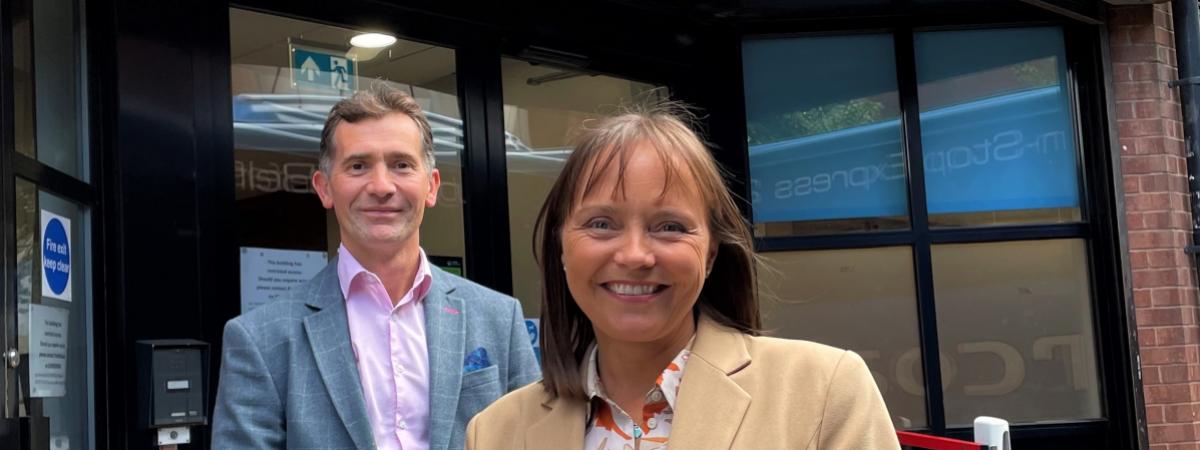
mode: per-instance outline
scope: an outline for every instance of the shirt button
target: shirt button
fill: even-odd
[[[658,402],[663,400],[663,395],[661,391],[659,390],[655,390],[651,395],[651,401],[654,402]]]
[[[399,428],[402,430],[407,430],[407,426],[406,422],[402,421],[400,421],[399,424]]]
[[[657,422],[656,418],[651,418],[647,420],[647,424],[650,429],[655,429],[657,426]]]

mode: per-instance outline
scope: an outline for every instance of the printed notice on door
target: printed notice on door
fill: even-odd
[[[61,397],[66,395],[66,382],[67,370],[69,310],[40,304],[31,304],[29,308],[29,359],[30,397]]]
[[[310,251],[288,250],[248,247],[241,247],[241,311],[245,313],[257,307],[272,301],[287,293],[290,289],[305,283],[314,277],[327,263],[326,252]]]

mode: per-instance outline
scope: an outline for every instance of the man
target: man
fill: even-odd
[[[419,106],[407,93],[379,85],[340,102],[330,111],[321,139],[319,169],[311,179],[324,207],[335,211],[342,242],[337,255],[314,279],[278,300],[231,320],[225,327],[221,373],[213,422],[213,449],[256,448],[454,450],[463,448],[465,424],[479,411],[505,393],[536,380],[540,375],[529,341],[520,305],[513,299],[430,266],[418,241],[424,209],[435,205],[441,178],[434,161],[432,131]]]

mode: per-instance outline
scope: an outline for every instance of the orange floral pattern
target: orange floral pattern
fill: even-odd
[[[668,444],[673,418],[673,412],[684,368],[689,357],[692,344],[691,340],[686,346],[663,371],[656,380],[656,384],[646,395],[642,412],[642,421],[635,427],[632,418],[607,396],[597,370],[597,348],[593,345],[584,361],[585,387],[592,404],[585,435],[584,450],[665,450]]]

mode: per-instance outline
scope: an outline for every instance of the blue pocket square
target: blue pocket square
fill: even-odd
[[[472,372],[491,366],[486,349],[480,346],[466,356],[463,369],[464,373]]]

